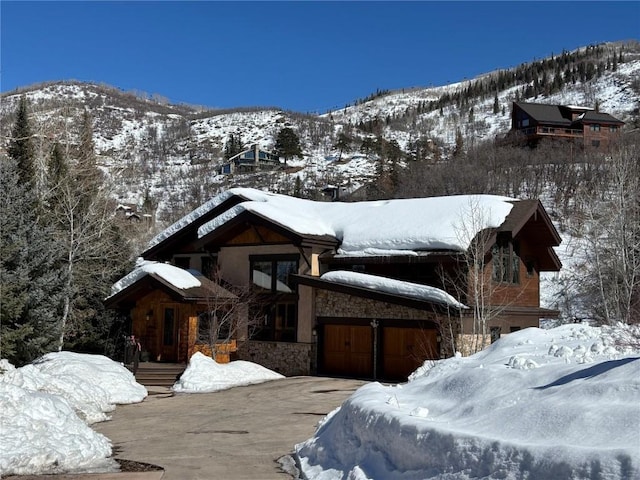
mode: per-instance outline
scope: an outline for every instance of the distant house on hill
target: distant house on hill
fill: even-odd
[[[258,145],[254,144],[250,148],[239,153],[230,158],[220,169],[220,173],[225,174],[252,172],[261,169],[273,169],[280,166],[280,159],[276,154],[260,149]]]
[[[535,144],[543,139],[561,139],[581,142],[585,147],[606,148],[613,137],[619,133],[624,123],[611,115],[606,113],[596,111],[590,108],[577,106],[566,106],[532,103],[514,102],[512,110],[512,122],[511,133],[521,134],[528,144]]]
[[[233,341],[238,359],[249,360],[286,375],[322,374],[402,381],[427,359],[437,359],[482,348],[502,334],[539,325],[539,319],[557,316],[558,312],[540,308],[540,271],[558,271],[562,265],[552,249],[562,241],[539,200],[523,200],[487,195],[473,195],[358,202],[318,202],[244,188],[235,188],[219,194],[159,234],[141,255],[146,261],[115,285],[106,305],[130,318],[131,331],[155,361],[186,362],[194,352],[202,350],[198,335],[207,320],[221,314],[220,297],[231,303],[233,289],[250,289],[254,295],[237,312],[242,326],[255,319],[254,328],[239,330]],[[477,322],[480,312],[484,317],[482,329]]]

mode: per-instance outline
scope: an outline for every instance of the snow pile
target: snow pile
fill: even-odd
[[[86,471],[108,471],[117,469],[117,464],[111,458],[111,445],[109,440],[86,425],[75,413],[67,401],[60,396],[32,391],[6,382],[0,382],[0,422],[2,426],[2,435],[0,435],[0,475],[16,474],[21,475]]]
[[[107,413],[114,410],[116,404],[141,402],[147,395],[146,389],[135,382],[133,375],[121,365],[103,356],[62,352],[46,354],[33,363],[17,369],[5,360],[0,361],[0,423],[2,430],[0,437],[0,475],[78,472],[111,471],[118,468],[116,462],[111,459],[111,444],[107,438],[93,431],[87,424],[108,420]]]
[[[172,388],[174,392],[185,393],[209,393],[227,389],[238,386],[250,385],[283,378],[283,376],[257,364],[246,361],[236,361],[226,364],[221,364],[197,351],[191,358],[186,370]]]
[[[322,280],[345,285],[349,285],[368,289],[437,303],[461,309],[467,309],[468,307],[458,301],[448,293],[440,289],[434,287],[397,280],[388,278],[349,271],[333,271],[325,273],[321,277]]]
[[[567,478],[632,479],[640,476],[640,327],[597,328],[574,324],[547,330],[531,328],[505,336],[486,350],[470,357],[456,357],[427,364],[416,371],[408,384],[393,386],[371,383],[363,387],[321,423],[314,437],[296,446],[296,456],[306,478],[328,480],[348,478],[353,479],[507,479],[525,478],[536,479]]]
[[[477,233],[486,228],[495,228],[502,224],[511,210],[515,199],[491,195],[467,195],[345,203],[337,202],[319,202],[276,194],[242,189],[242,196],[250,199],[231,208],[199,228],[198,237],[204,237],[244,212],[250,212],[280,225],[298,234],[335,238],[340,244],[339,253],[368,255],[372,252],[386,251],[391,252],[400,251],[404,256],[409,251],[438,249],[464,251]],[[464,225],[473,219],[474,231],[466,231]]]
[[[170,264],[151,261],[139,260],[134,270],[116,282],[112,287],[111,297],[115,295],[126,288],[134,284],[146,275],[153,274],[157,275],[175,287],[181,289],[195,288],[201,286],[201,282],[193,275],[187,271]]]

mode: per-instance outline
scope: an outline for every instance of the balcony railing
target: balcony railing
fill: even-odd
[[[527,136],[551,136],[558,137],[579,138],[583,138],[583,130],[579,129],[574,129],[554,127],[536,126],[538,127],[532,127],[520,130]]]

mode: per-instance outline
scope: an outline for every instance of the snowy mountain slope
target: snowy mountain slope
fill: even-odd
[[[575,76],[573,82],[567,81],[554,93],[525,97],[525,89],[555,72],[542,69],[543,61],[522,65],[514,69],[488,73],[478,78],[438,87],[420,88],[381,94],[367,101],[322,115],[309,115],[272,108],[244,109],[240,111],[212,111],[189,105],[168,105],[161,97],[127,92],[103,85],[69,82],[40,85],[2,94],[0,105],[1,133],[6,147],[18,98],[23,94],[28,98],[36,125],[39,155],[45,158],[51,150],[53,141],[77,146],[81,114],[86,108],[94,118],[94,141],[99,163],[113,180],[113,194],[121,202],[141,204],[146,194],[158,205],[159,217],[168,222],[230,185],[259,187],[291,193],[297,176],[311,193],[328,184],[342,185],[354,190],[376,176],[377,152],[361,151],[362,141],[380,136],[388,141],[395,140],[408,155],[417,141],[427,140],[446,159],[459,132],[472,142],[494,138],[509,131],[511,103],[517,99],[540,102],[594,106],[597,101],[603,110],[629,122],[637,113],[640,84],[640,43],[605,44],[594,53],[586,46],[581,57],[567,64],[565,73],[556,70],[555,75]],[[257,175],[226,177],[217,174],[229,135],[239,136],[246,147],[255,143],[267,150],[273,149],[277,134],[284,125],[293,128],[300,137],[304,157],[289,162],[287,169]],[[466,94],[479,84],[490,85],[502,76],[510,78],[511,84],[492,93]],[[583,82],[577,73],[586,61],[600,62],[603,71]],[[341,152],[335,147],[339,133],[346,134],[351,142]],[[536,72],[534,80],[521,81],[516,78],[524,70]],[[379,121],[374,130],[365,123]]]

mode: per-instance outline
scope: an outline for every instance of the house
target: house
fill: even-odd
[[[280,159],[276,154],[260,149],[258,145],[254,144],[250,148],[239,153],[230,158],[220,169],[220,174],[231,174],[237,172],[241,173],[252,172],[261,169],[272,169],[280,166]]]
[[[532,103],[514,102],[512,109],[512,122],[511,133],[516,133],[522,135],[528,144],[534,144],[543,139],[561,139],[581,142],[584,146],[606,148],[610,142],[620,131],[624,123],[611,115],[588,108],[576,106],[567,106]]]
[[[407,375],[427,359],[437,359],[484,347],[500,335],[539,324],[540,318],[555,316],[558,312],[540,308],[539,272],[559,270],[561,265],[552,248],[562,241],[540,202],[487,195],[469,195],[346,203],[312,201],[245,188],[233,188],[211,199],[154,238],[142,256],[153,274],[137,269],[117,285],[105,304],[131,317],[132,333],[141,338],[153,359],[185,362],[198,347],[197,331],[212,298],[223,297],[232,286],[250,287],[253,296],[239,313],[243,326],[236,334],[237,357],[258,363],[286,375],[323,374],[406,381]],[[157,268],[172,269],[163,282],[155,272]],[[200,281],[172,279],[184,272]]]

